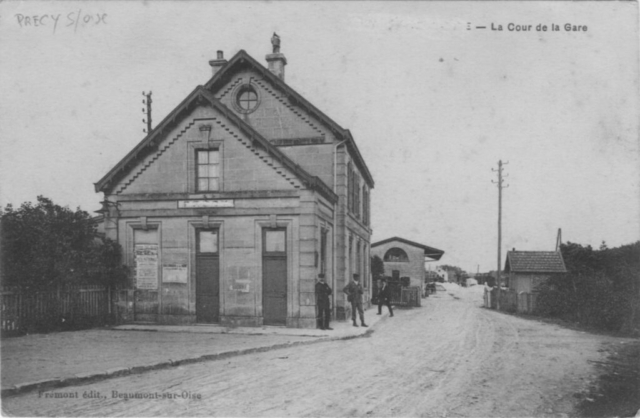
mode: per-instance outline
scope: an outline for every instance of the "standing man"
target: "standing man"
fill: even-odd
[[[390,289],[386,282],[382,279],[378,279],[378,311],[377,315],[381,315],[381,312],[383,304],[387,306],[390,313],[390,317],[394,316],[392,308],[390,302]]]
[[[358,327],[356,320],[356,309],[360,317],[362,327],[368,327],[364,320],[363,303],[363,295],[364,291],[362,286],[359,281],[359,274],[353,274],[353,279],[343,290],[347,295],[347,299],[350,303],[351,301],[353,326]]]
[[[319,281],[315,284],[316,302],[318,316],[317,321],[321,330],[334,330],[329,326],[331,313],[330,304],[330,297],[332,294],[332,290],[325,281],[325,275],[321,273],[318,275]]]

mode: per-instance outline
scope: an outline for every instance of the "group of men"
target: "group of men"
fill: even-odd
[[[331,307],[330,298],[332,294],[332,290],[326,282],[324,273],[318,275],[319,280],[315,287],[319,327],[323,330],[334,330],[330,327]],[[356,320],[356,311],[359,316],[362,327],[368,327],[364,320],[363,299],[364,289],[360,281],[359,274],[353,274],[353,278],[348,285],[344,287],[343,292],[347,295],[347,299],[351,304],[353,326],[358,327]],[[392,318],[394,316],[390,301],[391,297],[389,288],[385,280],[378,279],[378,315],[381,315],[382,305],[386,305]]]

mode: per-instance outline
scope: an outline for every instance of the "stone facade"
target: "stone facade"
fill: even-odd
[[[351,135],[283,83],[284,71],[276,77],[242,50],[228,62],[219,54],[211,81],[195,90],[96,185],[96,191],[104,193],[104,234],[122,244],[126,264],[131,268],[131,287],[128,300],[121,306],[132,321],[173,324],[218,323],[233,326],[285,325],[289,327],[316,327],[315,282],[321,271],[334,291],[333,313],[339,320],[349,317],[349,305],[342,290],[353,273],[361,273],[369,290],[370,213],[368,197],[374,183]],[[356,186],[358,206],[350,204]]]

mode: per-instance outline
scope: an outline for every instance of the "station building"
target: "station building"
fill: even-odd
[[[334,291],[332,304],[334,319],[348,319],[350,307],[342,290],[353,273],[359,273],[370,291],[370,193],[375,184],[350,132],[343,128],[285,83],[286,57],[279,51],[279,39],[272,39],[273,53],[266,55],[268,69],[242,50],[227,61],[220,50],[216,59],[209,62],[214,74],[204,85],[198,86],[106,175],[95,184],[96,192],[104,193],[103,210],[105,235],[119,242],[131,272],[130,287],[118,301],[122,321],[167,324],[216,323],[233,326],[253,326],[274,325],[312,328],[316,326],[315,283],[321,272]]]

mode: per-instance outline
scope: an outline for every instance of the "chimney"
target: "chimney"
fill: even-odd
[[[211,60],[210,59],[209,64],[212,68],[212,75],[215,75],[223,66],[227,64],[227,60],[224,59],[223,55],[223,51],[219,50],[217,52],[217,59],[215,60]]]
[[[280,52],[280,37],[274,32],[271,41],[273,48],[272,54],[266,55],[266,59],[268,63],[268,69],[275,75],[284,81],[285,70],[285,66],[287,63],[285,56]]]

